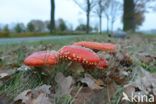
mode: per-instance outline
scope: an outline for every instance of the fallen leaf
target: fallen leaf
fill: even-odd
[[[72,85],[74,82],[73,78],[71,76],[65,77],[62,73],[58,73],[55,78],[56,83],[57,81],[58,88],[56,92],[58,96],[59,95],[60,96],[69,95],[72,89]]]
[[[16,72],[13,70],[6,70],[8,71],[4,70],[1,70],[0,73],[0,84],[3,84],[12,77],[10,76]]]
[[[13,104],[24,104],[22,103],[27,104],[31,104],[32,100],[32,90],[28,89],[30,90],[26,90],[19,94],[14,100]]]
[[[74,103],[75,104],[108,104],[108,100],[107,89],[105,87],[101,90],[93,90],[88,87],[83,87],[76,97],[75,96]],[[77,88],[76,88],[72,90],[72,94],[74,97],[76,92],[77,94]]]
[[[46,97],[48,96],[44,93],[40,93],[42,94],[38,94],[40,95],[35,99],[32,101],[32,104],[52,104],[50,101],[49,97]]]
[[[143,53],[138,53],[138,57],[143,63],[150,64],[152,62],[156,61],[156,56],[154,55],[152,55],[148,53],[145,53],[141,52]]]
[[[52,86],[47,85],[43,85],[41,86],[40,86],[32,90],[31,89],[27,90],[24,91],[17,96],[14,100],[13,104],[52,104],[51,100],[52,101],[50,97],[48,96],[52,93],[50,93],[50,87]]]
[[[117,84],[114,82],[113,82],[107,85],[107,94],[109,102],[110,102],[111,98],[113,97],[116,92],[117,88]]]
[[[50,90],[51,86],[49,85],[43,85],[41,86],[40,86],[34,89],[34,91],[42,92],[43,93],[50,94],[51,93]]]
[[[130,72],[126,71],[127,70],[121,67],[116,67],[112,68],[112,69],[108,74],[109,78],[110,78],[117,83],[117,84],[122,85],[126,83],[128,79],[128,77],[130,74]]]
[[[85,74],[85,77],[81,79],[80,80],[81,83],[83,83],[87,84],[90,89],[94,90],[103,89],[102,85],[103,87],[103,85],[102,81],[99,79],[97,80],[93,78],[90,74]]]
[[[9,75],[8,73],[0,73],[0,79],[5,77]]]
[[[133,82],[129,82],[131,83],[125,85],[124,88],[127,95],[131,98],[132,92],[133,94],[134,95],[140,94],[144,95],[148,95],[147,96],[151,94],[155,96],[156,96],[156,78],[153,76],[154,75],[148,72],[144,69],[141,67],[137,70],[136,70],[137,72],[136,73],[138,74]]]

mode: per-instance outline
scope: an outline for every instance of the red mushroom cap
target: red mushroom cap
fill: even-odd
[[[69,60],[72,61],[78,62],[84,64],[93,65],[97,65],[99,63],[100,59],[98,55],[96,53],[89,49],[84,47],[72,45],[68,45],[70,46],[65,46],[59,50],[59,57],[64,59],[64,58]]]
[[[72,45],[76,45],[81,46],[92,49],[105,51],[109,51],[113,52],[116,51],[116,45],[111,43],[102,43],[94,42],[84,41],[80,41],[82,42],[77,42]]]
[[[24,60],[24,64],[30,66],[40,66],[53,65],[58,63],[58,57],[59,59],[58,54],[56,51],[38,51],[40,52],[35,52],[29,56]]]
[[[99,69],[103,69],[108,67],[108,65],[107,60],[103,59],[100,59],[99,63],[95,66]]]

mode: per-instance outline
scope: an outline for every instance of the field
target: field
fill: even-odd
[[[40,98],[43,97],[42,101],[48,102],[44,104],[118,104],[125,103],[121,101],[122,97],[122,92],[126,90],[124,86],[136,81],[138,76],[141,80],[143,78],[150,77],[149,82],[152,81],[155,76],[156,68],[156,36],[130,34],[127,38],[122,39],[109,37],[102,35],[81,35],[76,37],[56,39],[50,40],[30,42],[8,44],[4,44],[0,45],[0,104],[9,104],[10,102],[14,102],[14,104],[23,104],[20,102],[32,102],[29,104],[39,104],[37,102],[41,102]],[[109,53],[98,52],[102,57],[106,57],[109,61],[109,67],[103,70],[94,69],[86,70],[82,70],[82,67],[78,65],[77,67],[73,66],[70,68],[68,67],[69,61],[61,62],[57,65],[53,67],[44,67],[30,68],[24,65],[23,61],[25,57],[36,51],[49,50],[58,50],[65,45],[69,45],[78,41],[87,41],[106,42],[110,42],[116,44],[118,48],[116,55],[114,56],[109,55]],[[81,79],[86,77],[90,80],[81,81]],[[156,88],[156,84],[154,81],[152,87]],[[48,70],[48,74],[41,71],[43,70]],[[138,88],[140,92],[144,92],[144,90]],[[19,98],[18,94],[23,94],[20,98]],[[143,76],[139,74],[143,71]],[[25,91],[25,95],[21,92]],[[73,83],[69,80],[72,79]],[[91,84],[92,81],[95,84]],[[48,89],[50,85],[50,90]],[[147,74],[144,73],[148,73],[148,77]],[[56,76],[60,76],[59,78]],[[38,87],[41,86],[41,88]]]

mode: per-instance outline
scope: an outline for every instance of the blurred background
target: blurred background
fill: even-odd
[[[155,22],[156,14],[156,0],[44,0],[40,1],[36,0],[12,0],[14,1],[6,0],[0,0],[0,37],[19,37],[38,36],[57,35],[78,34],[99,33],[97,34],[108,33],[113,33],[114,31],[137,32],[147,33],[154,34],[156,33],[156,26]]]

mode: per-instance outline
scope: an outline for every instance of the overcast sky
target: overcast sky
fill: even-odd
[[[25,24],[31,20],[33,19],[48,20],[49,20],[50,16],[50,0],[0,0],[0,24],[7,24],[20,22],[24,22]],[[56,19],[61,18],[62,18],[67,21],[68,24],[73,24],[75,28],[79,23],[85,23],[86,19],[85,18],[85,13],[71,0],[55,0],[56,2]],[[156,17],[156,13],[149,13],[145,15],[146,17],[146,19],[144,23],[141,27],[140,29],[143,30],[156,29],[156,23],[155,21]],[[91,20],[91,25],[96,26],[94,25],[98,25],[98,20],[96,17],[92,17]],[[115,28],[122,28],[121,19],[118,19],[115,24]],[[103,29],[106,29],[106,21],[107,20],[103,19]]]

